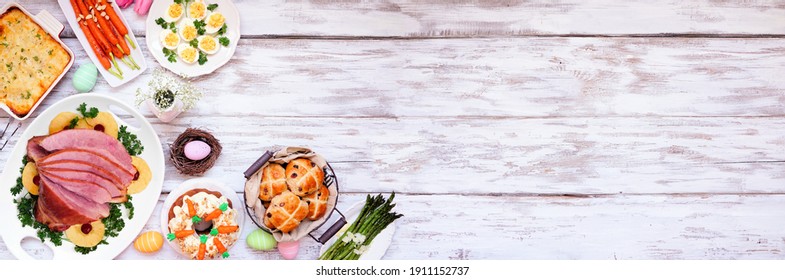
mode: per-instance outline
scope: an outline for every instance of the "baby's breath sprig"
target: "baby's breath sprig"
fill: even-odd
[[[136,93],[136,103],[138,107],[147,100],[152,99],[156,106],[162,109],[166,109],[172,106],[176,100],[180,100],[183,105],[183,110],[188,110],[194,107],[198,101],[203,96],[202,92],[188,81],[171,75],[161,68],[156,68],[152,74],[152,78],[148,83],[148,91],[143,91],[140,87]]]

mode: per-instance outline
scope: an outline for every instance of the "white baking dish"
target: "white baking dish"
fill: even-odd
[[[75,58],[73,53],[62,41],[59,37],[61,33],[64,29],[64,25],[57,20],[48,12],[44,10],[40,11],[37,15],[33,15],[26,10],[23,6],[15,2],[11,2],[4,5],[0,10],[0,14],[4,13],[12,7],[16,7],[29,17],[44,30],[68,52],[70,59],[63,71],[51,85],[47,90],[37,101],[26,115],[20,116],[13,113],[5,103],[0,104],[0,108],[16,119],[21,121],[26,119],[32,115],[32,114],[53,89],[65,75],[72,66]]]

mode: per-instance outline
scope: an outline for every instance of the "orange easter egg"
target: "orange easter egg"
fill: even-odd
[[[160,250],[163,245],[163,236],[159,232],[153,231],[149,231],[144,233],[143,233],[138,237],[134,243],[134,248],[138,251],[144,253],[151,253]]]

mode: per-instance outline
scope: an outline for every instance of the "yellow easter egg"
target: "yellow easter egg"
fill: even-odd
[[[160,250],[163,244],[163,236],[159,232],[151,231],[143,233],[138,237],[134,243],[134,248],[138,251],[144,253],[151,253]]]

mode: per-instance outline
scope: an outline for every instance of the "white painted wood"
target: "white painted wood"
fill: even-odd
[[[779,1],[762,0],[750,1],[697,1],[651,0],[617,1],[611,0],[589,1],[572,0],[555,2],[546,0],[526,1],[511,0],[495,1],[390,0],[386,1],[294,1],[272,0],[268,1],[236,0],[236,4],[242,13],[242,34],[248,36],[272,35],[277,36],[381,36],[428,37],[524,36],[531,35],[588,34],[618,35],[633,34],[657,35],[670,33],[707,34],[783,34],[785,27],[785,11]],[[21,0],[22,4],[34,13],[41,9],[59,12],[59,8],[47,1],[33,0]],[[138,16],[130,8],[122,11],[131,23],[135,34],[144,34],[144,16]],[[63,22],[63,13],[52,13]],[[66,35],[71,37],[72,31],[67,28]]]
[[[264,1],[235,1],[241,9],[243,39],[232,61],[212,75],[195,81],[211,90],[198,107],[170,124],[159,123],[146,108],[142,110],[167,144],[188,126],[214,130],[224,146],[224,154],[208,175],[240,191],[243,184],[242,171],[265,149],[280,145],[305,145],[313,148],[333,162],[343,191],[338,207],[361,201],[365,193],[399,191],[399,208],[404,215],[387,259],[782,259],[785,158],[782,154],[784,121],[785,61],[781,39],[764,37],[784,34],[785,10],[778,1],[559,1],[497,1],[475,5],[438,1]],[[101,80],[95,89],[132,103],[134,91],[149,79],[149,72],[128,84],[112,90]],[[279,259],[278,252],[249,252],[242,242],[233,250],[234,259]],[[75,92],[69,83],[76,66],[43,104],[42,109]],[[45,8],[64,21],[55,2],[22,0],[31,13]],[[129,248],[119,258],[170,259],[177,256],[169,249],[151,256],[141,255]],[[163,195],[186,179],[168,165]],[[304,239],[300,259],[316,259],[319,246],[313,241]],[[143,34],[143,18],[124,10],[136,34]],[[64,40],[77,54],[77,64],[88,60],[75,38]],[[13,258],[0,242],[0,259]],[[159,229],[155,213],[145,228]],[[371,40],[360,36],[415,38]],[[0,152],[0,161],[6,162],[10,149]],[[628,35],[662,36],[667,38],[632,38]],[[723,38],[683,38],[688,34]]]
[[[392,245],[384,259],[781,259],[785,250],[782,229],[785,225],[785,195],[710,195],[700,196],[624,195],[592,198],[558,197],[431,195],[397,195],[397,209],[406,216],[399,221]],[[241,239],[230,251],[233,259],[281,259],[278,251],[266,252],[251,251]],[[173,259],[178,257],[169,246],[154,255],[141,255],[130,246],[118,259]],[[317,259],[319,246],[314,240],[302,239],[299,259]],[[339,197],[339,207],[347,207],[364,198],[364,194],[352,194]],[[145,230],[159,230],[157,214],[153,214]],[[0,258],[10,258],[2,243],[0,243]],[[252,223],[246,223],[243,238],[253,229]],[[35,251],[43,256],[46,251]]]
[[[785,101],[781,94],[785,89],[785,59],[781,39],[601,38],[517,38],[513,39],[465,39],[353,41],[336,40],[243,39],[232,61],[211,75],[195,81],[211,93],[192,114],[205,116],[380,117],[436,116],[497,117],[716,116],[785,116]],[[65,39],[77,55],[76,65],[43,104],[43,108],[62,97],[75,93],[70,80],[78,65],[87,61],[85,53],[74,39]],[[151,76],[149,72],[119,88],[109,88],[102,79],[95,89],[132,102],[135,89],[145,86]],[[157,65],[149,54],[148,64]]]
[[[498,120],[453,118],[441,119],[415,118],[389,119],[363,118],[349,119],[311,118],[287,118],[197,117],[189,114],[181,117],[173,124],[153,122],[165,146],[188,126],[208,128],[216,132],[223,146],[223,154],[206,176],[219,178],[237,191],[242,191],[244,184],[243,171],[267,149],[288,145],[302,145],[314,149],[334,163],[341,189],[347,191],[397,191],[412,193],[516,194],[537,193],[561,194],[668,193],[785,193],[784,157],[780,151],[785,139],[781,132],[785,126],[785,121],[774,118],[652,118],[502,119]],[[187,178],[180,175],[168,164],[164,190],[168,191]]]

